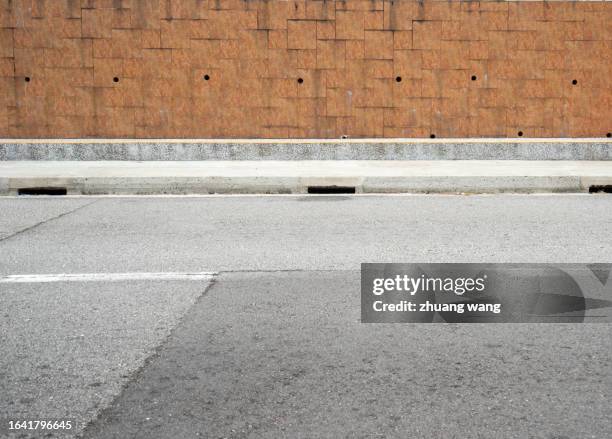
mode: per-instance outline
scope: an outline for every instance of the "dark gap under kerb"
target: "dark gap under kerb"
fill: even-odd
[[[355,187],[349,186],[337,186],[333,185],[331,186],[309,186],[307,192],[310,194],[354,194],[356,191]]]
[[[34,187],[30,188],[18,188],[18,195],[51,195],[56,196],[67,195],[67,189],[64,187]]]
[[[591,185],[589,188],[589,193],[612,193],[612,185]]]

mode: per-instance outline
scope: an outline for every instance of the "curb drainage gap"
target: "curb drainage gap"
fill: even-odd
[[[331,186],[308,186],[307,191],[308,194],[355,194],[357,189],[353,186],[337,186],[333,185]]]
[[[63,187],[32,187],[30,188],[19,188],[17,192],[19,196],[20,195],[45,195],[58,196],[67,195],[67,188]]]
[[[592,185],[590,186],[589,187],[589,193],[612,193],[612,185]]]

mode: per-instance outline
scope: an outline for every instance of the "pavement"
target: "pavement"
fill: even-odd
[[[274,194],[281,193],[307,193],[314,188],[345,187],[357,193],[487,193],[510,192],[586,192],[593,186],[612,186],[612,161],[482,160],[426,160],[406,161],[370,160],[238,161],[228,161],[31,161],[0,161],[0,194],[16,194],[25,189],[38,188],[52,188],[64,190],[68,194],[187,194],[232,193]]]
[[[612,432],[611,403],[612,324],[360,324],[359,267],[364,262],[610,262],[612,196],[606,194],[504,195],[439,195],[107,197],[5,197],[0,199],[0,293],[2,344],[0,348],[0,418],[72,418],[78,427],[66,437],[103,438],[283,438],[387,437],[392,438],[609,438]]]

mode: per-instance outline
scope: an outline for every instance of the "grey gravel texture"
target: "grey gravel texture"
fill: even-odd
[[[361,262],[611,262],[612,195],[590,195],[372,196],[164,197],[0,198],[0,221],[11,234],[0,240],[0,275],[54,273],[222,271],[213,287],[204,282],[144,282],[25,284],[0,284],[0,416],[69,416],[87,424],[86,437],[133,437],[326,438],[330,437],[451,438],[610,438],[612,324],[558,325],[380,325],[359,323],[359,269]]]
[[[145,140],[122,142],[110,140],[93,142],[86,139],[74,141],[35,142],[8,140],[0,141],[0,160],[137,160],[141,161],[162,160],[178,161],[207,160],[612,160],[612,140],[602,138],[593,140],[569,139],[560,141],[539,139],[516,141],[501,139],[472,139],[458,142],[450,139],[394,141],[354,140],[339,142],[308,140],[293,142],[281,141],[251,142],[247,140],[233,142],[197,141],[189,140],[168,142],[163,140]]]
[[[83,198],[98,201],[58,220],[42,224],[26,234],[21,234],[0,243],[0,275],[9,274],[75,272],[270,270],[332,270],[339,269],[358,270],[361,262],[611,262],[609,237],[612,230],[612,197],[606,194],[579,195],[397,196],[324,196],[98,198]],[[0,211],[12,211],[13,206],[36,205],[37,199],[1,198]]]
[[[359,272],[309,272],[305,273],[257,273],[222,275],[205,301],[196,306],[153,361],[130,384],[114,404],[86,431],[85,438],[379,438],[542,438],[607,438],[612,431],[612,419],[609,415],[612,374],[610,369],[612,325],[493,325],[360,324],[359,319]]]
[[[71,419],[76,421],[74,432],[78,432],[119,394],[130,377],[168,336],[170,331],[207,288],[209,282],[126,282],[104,283],[93,282],[70,284],[63,283],[41,284],[0,284],[0,332],[2,336],[0,362],[0,419]]]

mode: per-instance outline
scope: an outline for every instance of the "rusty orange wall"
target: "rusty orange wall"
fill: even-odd
[[[345,0],[0,0],[0,137],[298,137],[440,137],[515,137],[519,131],[526,137],[601,137],[612,131],[612,2]]]

